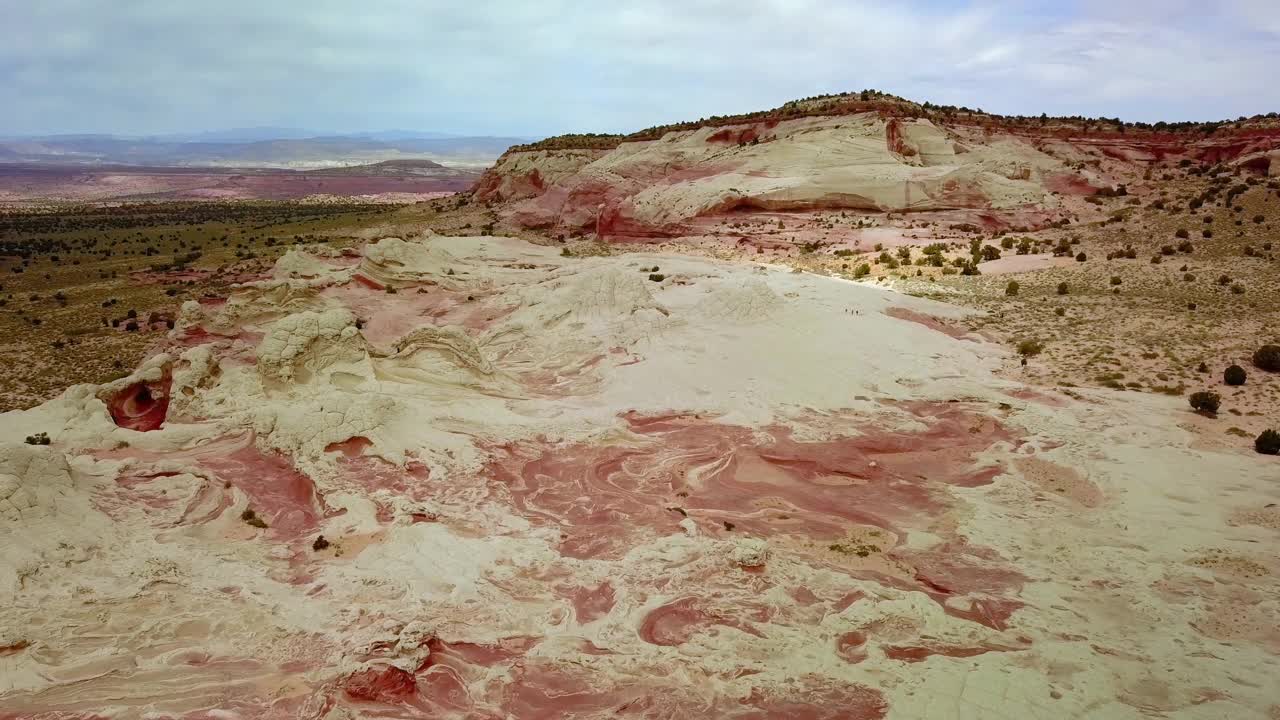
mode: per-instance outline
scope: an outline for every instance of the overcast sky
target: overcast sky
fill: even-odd
[[[660,123],[774,107],[789,99],[822,93],[875,88],[911,98],[1014,114],[1087,114],[1146,121],[1219,119],[1280,110],[1280,0],[1091,0],[1048,2],[908,0],[655,0],[629,3],[604,0],[217,0],[0,0],[0,134],[91,132],[143,134],[272,125],[344,131],[402,128],[463,133],[537,136],[570,131],[629,131]]]

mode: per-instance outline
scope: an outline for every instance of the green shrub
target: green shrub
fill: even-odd
[[[264,529],[268,527],[264,520],[261,519],[252,508],[246,508],[241,514],[241,520],[247,524],[253,527]]]
[[[1008,296],[1015,296],[1019,293],[1020,284],[1012,280],[1007,283],[1005,290],[1005,294]]]
[[[1220,406],[1221,398],[1217,393],[1210,391],[1201,391],[1192,394],[1189,399],[1189,403],[1194,410],[1201,413],[1211,415],[1216,414]]]
[[[1268,344],[1261,347],[1252,355],[1252,361],[1255,366],[1263,370],[1270,372],[1280,372],[1280,346]]]
[[[1075,258],[1077,262],[1085,262],[1087,259],[1086,253],[1080,251]]]
[[[1067,284],[1065,281],[1059,283],[1057,287],[1057,295],[1066,295],[1070,292]]]
[[[1268,429],[1259,434],[1255,440],[1254,445],[1257,453],[1269,455],[1280,455],[1280,433],[1272,429]]]
[[[853,275],[857,278],[861,278],[866,276],[870,274],[871,270],[870,265],[866,263],[861,263],[855,270]]]
[[[1182,239],[1187,239],[1189,236],[1189,231],[1184,228],[1179,228],[1175,233],[1175,237]]]
[[[1044,345],[1041,341],[1033,339],[1020,341],[1017,346],[1017,352],[1024,357],[1031,357],[1039,354],[1044,350]]]
[[[1224,383],[1230,386],[1239,386],[1245,384],[1247,377],[1246,371],[1241,366],[1233,364],[1224,371]]]
[[[665,279],[665,275],[660,273],[652,273],[648,275],[648,280],[656,282],[661,282]]]

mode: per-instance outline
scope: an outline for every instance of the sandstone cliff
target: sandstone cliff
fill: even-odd
[[[922,220],[972,224],[989,230],[1041,227],[1073,216],[1083,207],[1078,198],[1127,184],[1140,186],[1144,173],[1188,161],[1194,164],[1236,163],[1257,174],[1280,174],[1280,130],[1270,118],[1191,127],[1134,126],[1104,121],[996,117],[971,111],[944,111],[895,99],[874,102],[836,101],[790,104],[776,111],[657,128],[627,136],[566,136],[508,150],[478,183],[472,197],[495,207],[512,229],[537,229],[556,234],[596,234],[609,241],[645,240],[699,234],[711,225],[728,222],[746,213],[836,210],[867,214],[899,214]]]

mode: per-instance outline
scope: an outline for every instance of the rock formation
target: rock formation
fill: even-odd
[[[0,718],[75,717],[236,718],[809,718],[1273,715],[1276,636],[1275,469],[1258,455],[1195,448],[1175,417],[1186,410],[1177,398],[1082,389],[1070,395],[1032,391],[992,374],[1008,351],[958,330],[964,311],[835,278],[663,253],[577,258],[515,239],[426,236],[375,240],[353,254],[293,249],[267,281],[243,284],[226,302],[188,303],[163,347],[129,376],[104,386],[78,385],[39,407],[0,415]],[[919,122],[890,123],[869,118],[783,122],[750,137],[779,158],[822,156],[804,137],[843,148],[804,179],[752,176],[741,130],[699,130],[643,148],[619,147],[601,167],[546,179],[560,188],[586,177],[633,178],[656,157],[741,155],[735,170],[683,179],[691,199],[670,216],[650,205],[670,189],[660,181],[613,198],[648,229],[686,221],[732,188],[757,202],[900,204],[909,185],[921,203],[956,204],[947,179],[964,175],[995,209],[1013,211],[1057,165],[1028,147],[1001,154]],[[842,164],[857,156],[875,171],[853,189]],[[953,164],[957,149],[982,162]]]
[[[1201,163],[1236,163],[1258,174],[1280,174],[1280,128],[1265,120],[1201,129],[1138,128],[1105,122],[1017,120],[971,112],[944,112],[893,98],[862,102],[854,95],[817,103],[792,103],[774,111],[659,128],[624,137],[566,136],[508,150],[477,184],[472,197],[496,207],[509,227],[567,235],[588,233],[616,243],[705,234],[711,227],[762,212],[848,211],[853,213],[894,214],[926,222],[972,225],[990,230],[1043,227],[1079,212],[1079,198],[1138,180],[1147,169],[1186,160]]]

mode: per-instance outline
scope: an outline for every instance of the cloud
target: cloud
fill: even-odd
[[[460,132],[534,135],[570,131],[624,131],[664,122],[767,108],[796,97],[872,87],[917,99],[1009,113],[1106,115],[1136,120],[1214,119],[1277,110],[1280,94],[1265,69],[1280,65],[1280,28],[1271,1],[1229,0],[1208,9],[1204,2],[1084,0],[1065,3],[826,0],[658,0],[619,4],[582,0],[493,0],[465,3],[430,0],[309,0],[305,3],[236,0],[208,3],[157,0],[105,3],[92,0],[0,0],[0,107],[0,133],[117,132],[148,133],[277,124],[338,131],[400,127]]]

